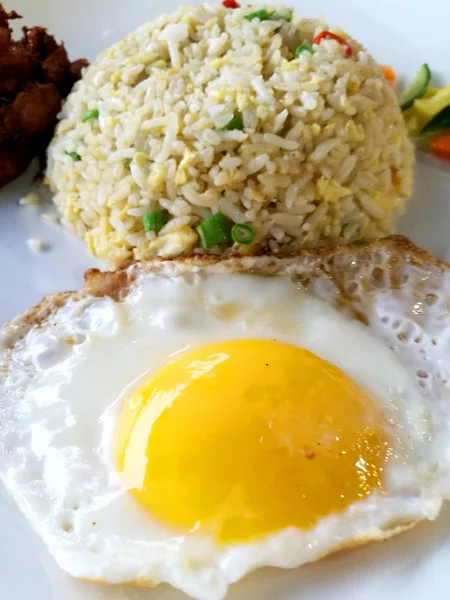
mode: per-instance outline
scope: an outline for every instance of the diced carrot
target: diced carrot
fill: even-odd
[[[392,184],[394,185],[395,189],[399,190],[402,181],[400,176],[400,172],[396,169],[395,168],[391,168],[391,176]]]
[[[450,132],[448,131],[432,138],[429,142],[429,146],[430,150],[434,156],[438,157],[443,159],[450,160]]]
[[[392,88],[394,88],[396,83],[396,74],[394,70],[391,66],[382,65],[381,68],[384,77]]]

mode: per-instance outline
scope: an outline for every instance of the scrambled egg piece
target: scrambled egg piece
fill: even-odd
[[[405,208],[402,199],[397,197],[389,196],[381,192],[372,192],[370,195],[379,208],[389,214],[393,212],[397,214],[403,214]]]
[[[162,192],[165,188],[167,172],[167,166],[163,164],[152,163],[150,167],[150,173],[148,183],[150,189],[154,192]]]
[[[116,261],[122,261],[130,257],[130,252],[123,243],[119,243],[122,241],[115,232],[113,232],[106,234],[92,236],[90,232],[85,233],[85,239],[89,250],[101,258],[107,258]]]
[[[230,61],[229,57],[221,57],[223,58],[218,58],[211,61],[211,65],[216,69],[220,69],[223,65],[229,63]]]
[[[353,120],[349,120],[346,124],[344,128],[345,134],[346,132],[348,142],[353,143],[358,143],[364,140],[365,136],[364,130],[363,126],[359,124],[357,125]]]
[[[157,255],[166,258],[172,258],[193,248],[198,239],[197,233],[190,226],[185,226],[164,235],[161,235],[149,243],[148,249],[144,254],[151,256]]]
[[[351,190],[348,188],[343,186],[338,182],[334,179],[330,179],[320,178],[316,183],[316,190],[318,199],[332,203],[339,201],[343,197],[351,194]]]
[[[224,100],[226,95],[227,95],[228,89],[223,87],[221,88],[216,90],[212,90],[210,93],[211,96],[215,97],[218,102],[220,102]]]
[[[142,152],[138,152],[134,155],[134,159],[135,163],[139,166],[143,166],[146,165],[149,160],[149,156],[146,153]]]
[[[175,185],[179,186],[185,184],[188,178],[187,175],[187,171],[189,167],[193,162],[195,158],[196,154],[187,147],[184,152],[183,158],[180,163],[177,169],[175,176]]]

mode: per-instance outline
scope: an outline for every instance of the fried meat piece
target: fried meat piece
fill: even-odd
[[[15,41],[8,21],[21,18],[15,11],[7,13],[0,1],[0,187],[22,173],[27,167],[33,156],[42,156],[54,130],[57,115],[61,108],[62,100],[67,96],[74,84],[81,76],[81,70],[89,64],[84,58],[71,63],[63,43],[59,44],[43,27],[23,28],[23,38]]]

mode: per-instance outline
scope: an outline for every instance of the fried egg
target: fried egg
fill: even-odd
[[[1,479],[60,567],[73,576],[101,583],[151,586],[166,582],[200,600],[218,600],[225,597],[229,585],[260,566],[296,567],[342,548],[393,535],[425,518],[435,519],[450,488],[450,409],[446,360],[450,330],[442,289],[450,276],[432,262],[421,267],[414,252],[395,239],[385,245],[302,254],[294,258],[197,259],[132,265],[113,274],[89,273],[84,292],[50,297],[37,308],[3,328],[0,373]]]

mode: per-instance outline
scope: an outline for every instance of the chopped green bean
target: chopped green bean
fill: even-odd
[[[159,69],[163,69],[167,67],[167,63],[165,60],[161,59],[159,60],[158,60],[154,63],[150,65],[153,68]]]
[[[99,110],[97,109],[91,109],[93,110],[88,110],[82,114],[82,122],[84,123],[92,119],[98,119],[99,115]]]
[[[244,17],[246,20],[250,21],[254,19],[259,19],[260,21],[269,20],[273,12],[269,12],[265,9],[261,9],[261,10],[252,11]]]
[[[243,224],[235,224],[231,231],[231,235],[234,242],[240,244],[249,244],[253,241],[255,237],[255,233],[251,227],[247,225]]]
[[[288,9],[283,9],[272,11],[268,11],[264,9],[260,9],[251,12],[244,17],[246,20],[251,21],[254,19],[258,19],[261,21],[271,20],[276,21],[284,21],[288,22],[292,21],[292,10]]]
[[[74,151],[68,152],[70,151],[64,151],[66,155],[70,156],[74,161],[79,161],[81,160],[81,156],[76,152]]]
[[[144,228],[145,232],[156,231],[160,230],[167,222],[168,219],[167,214],[164,210],[153,210],[155,211],[150,211],[143,215],[143,220]]]
[[[314,52],[313,48],[309,45],[305,44],[302,44],[297,47],[295,51],[295,56],[296,60],[302,53],[306,52],[312,55]]]
[[[292,22],[293,12],[291,9],[285,9],[275,10],[271,15],[271,20],[283,20],[287,22]]]
[[[224,214],[219,211],[203,220],[196,228],[203,248],[206,249],[216,245],[225,243],[230,244],[232,240],[229,223]]]
[[[231,120],[222,129],[226,131],[239,130],[243,131],[244,127],[242,116],[238,113],[235,113],[235,114]]]

